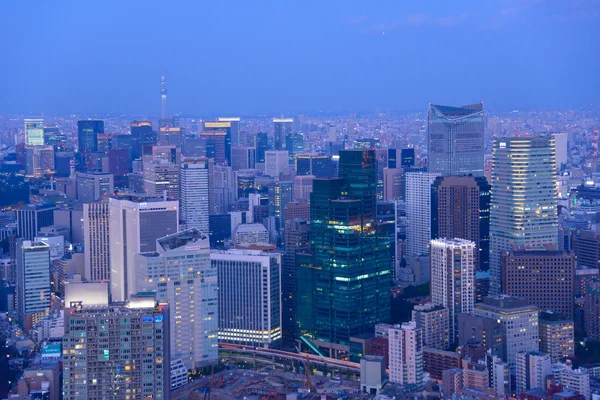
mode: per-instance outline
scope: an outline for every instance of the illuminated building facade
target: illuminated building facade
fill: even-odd
[[[495,140],[493,147],[492,192],[490,218],[490,294],[496,295],[502,292],[502,272],[501,255],[503,251],[534,249],[558,249],[558,212],[555,168],[556,162],[554,140],[548,136],[501,138]]]
[[[25,141],[26,145],[31,146],[37,146],[45,144],[44,139],[44,128],[43,119],[39,118],[29,118],[24,120],[24,125]]]
[[[319,347],[333,356],[341,356],[349,350],[350,338],[365,332],[371,332],[374,325],[388,321],[390,314],[391,263],[389,237],[378,229],[376,217],[376,199],[377,167],[374,150],[341,150],[340,155],[340,178],[314,179],[311,197],[311,233],[310,238],[311,255],[296,254],[297,304],[297,331],[300,339],[308,345]]]

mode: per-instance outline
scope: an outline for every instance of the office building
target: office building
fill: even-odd
[[[232,147],[239,146],[243,145],[240,135],[240,117],[218,117],[217,122],[229,123],[231,138],[230,142]]]
[[[153,129],[151,121],[131,121],[131,137],[132,145],[130,151],[132,161],[138,159],[143,155],[143,146],[153,146],[157,144],[156,133]]]
[[[444,398],[452,398],[459,390],[463,388],[463,370],[460,368],[454,368],[454,369],[443,370],[441,393]]]
[[[293,133],[293,118],[273,118],[274,136],[274,150],[286,150],[286,138]]]
[[[285,221],[285,252],[282,259],[282,326],[283,340],[287,343],[293,343],[296,337],[296,253],[308,253],[309,249],[309,219],[303,219],[298,218]]]
[[[516,358],[516,391],[518,395],[527,390],[546,387],[546,379],[551,373],[551,359],[547,354],[536,352],[530,352],[522,351],[517,353]]]
[[[269,148],[269,144],[268,137],[267,133],[259,132],[256,136],[256,162],[264,164],[265,162],[265,153]]]
[[[138,292],[136,288],[135,254],[145,252],[154,251],[156,247],[156,240],[163,237],[177,232],[179,223],[179,209],[177,201],[165,201],[161,199],[145,195],[122,194],[113,196],[109,199],[110,265],[111,295],[113,301],[125,301]]]
[[[90,153],[98,152],[98,135],[104,135],[104,121],[98,120],[83,120],[77,122],[78,128],[78,152],[83,155]]]
[[[254,169],[256,165],[256,149],[253,147],[232,147],[231,153],[232,155],[232,163],[231,165],[234,172],[241,169]]]
[[[401,149],[401,153],[400,158],[401,161],[399,166],[403,168],[407,168],[414,167],[416,164],[415,148],[408,148],[406,149]]]
[[[289,181],[277,181],[268,185],[269,203],[269,216],[275,217],[276,221],[276,226],[279,228],[285,226],[285,217],[284,212],[287,204],[293,201],[293,182]]]
[[[286,135],[286,141],[285,148],[289,154],[289,162],[291,166],[295,165],[295,158],[298,154],[302,154],[304,151],[304,136],[300,133],[296,132]]]
[[[85,203],[90,203],[100,199],[113,193],[114,191],[114,177],[111,173],[92,171],[94,172],[78,172],[76,176],[76,192],[78,200]]]
[[[171,145],[180,147],[183,141],[182,128],[177,126],[162,126],[159,128],[157,140],[158,145],[162,145],[166,146]]]
[[[109,224],[109,209],[108,202],[97,202],[95,203],[84,203],[83,208],[84,240],[85,268],[85,279],[90,282],[110,282],[110,247]]]
[[[418,305],[413,308],[412,315],[412,321],[416,322],[416,327],[421,330],[422,336],[423,346],[443,350],[448,348],[450,344],[450,339],[449,310],[441,305],[436,305],[432,303],[427,303]]]
[[[464,313],[469,314],[473,313],[475,301],[475,243],[462,239],[435,239],[431,241],[430,255],[431,277],[431,300],[433,304],[449,309],[449,322],[451,343],[456,343],[458,332],[458,313]]]
[[[120,177],[128,175],[131,171],[132,157],[130,153],[130,149],[110,149],[108,152],[108,172],[116,177]]]
[[[577,261],[577,265],[586,266],[592,268],[596,268],[600,267],[600,231],[583,231],[577,235],[573,235],[572,244],[573,242],[573,250],[576,256]]]
[[[393,201],[377,201],[376,208],[376,217],[378,230],[380,235],[385,236],[389,239],[389,250],[392,279],[396,279],[396,271],[400,266],[402,258],[398,250],[398,232],[397,224],[398,218],[397,203]]]
[[[50,307],[51,290],[50,285],[50,247],[46,244],[42,242],[33,242],[29,240],[19,239],[16,244],[16,305],[17,319],[20,326],[26,333],[42,318],[46,315]]]
[[[469,240],[475,243],[476,247],[475,256],[476,271],[487,271],[489,267],[489,225],[490,203],[490,186],[484,177],[463,176],[457,177],[444,176],[436,178],[432,186],[432,238],[459,238]]]
[[[211,196],[210,184],[212,177],[212,161],[206,158],[185,158],[181,164],[179,185],[180,189],[179,197],[180,201],[181,219],[187,228],[197,228],[201,233],[209,233],[209,218],[211,202]]]
[[[179,188],[179,180],[180,166],[163,160],[157,160],[150,163],[145,163],[143,176],[144,184],[144,192],[150,196],[159,197],[163,197],[170,200],[179,200],[180,191]]]
[[[311,210],[310,243],[312,254],[297,258],[297,314],[299,338],[305,343],[309,342],[335,357],[349,351],[350,337],[372,331],[372,327],[378,323],[388,321],[390,314],[391,263],[388,237],[380,232],[376,217],[376,200],[377,168],[374,150],[341,150],[340,155],[340,178],[314,179],[311,197]]]
[[[457,107],[429,104],[427,132],[428,136],[428,171],[442,175],[456,175],[471,174],[482,177],[484,168],[484,135],[485,115],[482,103],[470,105]]]
[[[39,146],[45,144],[44,137],[44,126],[42,118],[27,118],[24,120],[24,124],[25,144],[28,146]]]
[[[483,303],[478,303],[475,307],[474,316],[490,318],[499,322],[501,327],[502,337],[502,351],[501,358],[509,364],[510,368],[514,371],[516,364],[516,354],[521,351],[539,351],[538,308],[530,305],[524,300],[511,296],[499,296],[495,297],[486,297]]]
[[[502,253],[501,265],[503,274],[502,283],[502,293],[515,296],[527,300],[529,304],[537,306],[541,310],[548,310],[565,315],[572,319],[574,311],[574,295],[575,257],[568,252],[556,250],[539,251],[533,250],[518,250]]]
[[[50,226],[54,224],[54,211],[58,209],[54,204],[47,203],[45,204],[29,204],[17,210],[17,237],[30,240],[34,239],[42,227]]]
[[[556,363],[564,358],[574,356],[574,320],[557,313],[546,311],[539,314],[539,327],[540,351],[549,355],[552,363]]]
[[[235,126],[235,121],[221,121],[213,122],[207,121],[203,123],[203,130],[200,135],[206,140],[206,157],[210,158],[214,158],[216,164],[223,165],[231,165],[232,131],[232,122]],[[239,132],[239,121],[237,124]]]
[[[219,286],[218,294],[219,340],[221,342],[269,348],[279,346],[282,337],[281,326],[281,255],[276,253],[266,253],[255,250],[230,250],[228,251],[212,251],[210,255],[212,267],[217,269]]]
[[[289,155],[288,151],[278,150],[266,150],[265,153],[265,167],[264,174],[273,178],[278,179],[283,175],[289,173]]]
[[[404,200],[405,196],[404,190],[405,186],[404,182],[405,176],[404,169],[400,168],[385,168],[383,171],[383,200],[388,201]]]
[[[584,304],[584,315],[585,331],[586,337],[590,340],[600,340],[600,280],[593,280],[588,284]]]
[[[54,148],[51,146],[45,146],[42,145],[38,146],[25,146],[26,156],[26,176],[39,178],[45,175],[53,175],[55,171],[55,167]]]
[[[120,303],[107,305],[87,306],[78,306],[65,313],[65,335],[63,339],[63,395],[66,400],[101,398],[121,399],[138,398],[169,399],[170,381],[169,328],[168,307],[164,303],[155,308],[155,302],[153,298],[146,300],[136,299],[127,304]]]
[[[265,243],[269,243],[269,233],[263,224],[259,223],[254,223],[250,224],[246,223],[240,223],[234,230],[233,239],[235,244],[242,244]]]
[[[157,300],[170,304],[170,352],[173,357],[180,358],[188,370],[208,365],[217,360],[218,342],[217,269],[211,266],[208,236],[197,229],[193,228],[161,238],[156,241],[156,251],[141,253],[136,255],[137,290],[155,292]]]
[[[490,219],[490,292],[493,296],[502,292],[502,275],[501,255],[503,251],[510,251],[514,249],[558,249],[558,218],[555,167],[556,163],[553,139],[544,137],[516,137],[495,139],[493,149],[492,192]]]
[[[284,215],[284,219],[282,222],[281,227],[283,228],[286,221],[296,219],[298,218],[310,220],[310,204],[304,201],[300,202],[296,201],[290,201],[285,206]]]
[[[333,177],[332,172],[332,163],[331,156],[319,154],[296,154],[296,172],[297,176],[313,175],[317,178],[326,178]]]
[[[305,201],[310,202],[310,193],[312,193],[313,182],[315,177],[311,175],[306,175],[304,176],[297,176],[294,178],[294,182],[293,186],[294,190],[294,201]]]
[[[488,317],[484,317],[460,313],[458,316],[458,346],[464,346],[473,343],[480,343],[486,351],[491,351],[492,355],[502,356],[502,328],[499,321],[493,319]]]
[[[173,145],[157,145],[155,146],[144,146],[142,154],[142,164],[147,165],[153,162],[163,160],[170,163],[177,164],[181,163],[181,148],[177,146]]]
[[[410,266],[413,258],[429,253],[428,247],[431,239],[431,203],[432,185],[438,175],[434,173],[414,172],[406,173],[406,204],[408,223],[406,236],[407,240],[407,260]]]
[[[408,322],[401,325],[396,325],[389,328],[389,382],[403,385],[417,385],[419,388],[423,383],[423,356],[422,331],[416,327],[416,322]]]

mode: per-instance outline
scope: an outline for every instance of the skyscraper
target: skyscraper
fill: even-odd
[[[558,245],[558,217],[555,166],[555,157],[554,142],[552,138],[538,136],[522,138],[517,137],[495,139],[493,149],[492,192],[490,219],[490,294],[500,294],[502,289],[501,252],[516,249],[556,249]]]
[[[269,185],[268,184],[269,196],[269,216],[275,217],[276,221],[276,225],[278,229],[285,226],[284,214],[285,206],[289,203],[293,201],[293,182],[289,181],[277,181]]]
[[[219,341],[228,343],[241,344],[260,347],[270,347],[277,346],[281,341],[281,255],[276,253],[266,253],[256,250],[239,250],[219,251],[213,250],[210,255],[212,267],[217,269],[219,286],[218,295]]]
[[[131,159],[136,160],[142,156],[142,151],[144,146],[151,146],[156,145],[156,134],[153,130],[151,121],[131,121],[131,130],[132,148],[130,149],[131,153]]]
[[[307,253],[309,250],[309,229],[310,225],[309,220],[303,219],[292,219],[285,222],[285,252],[282,259],[282,324],[283,338],[288,344],[293,343],[296,337],[296,253]]]
[[[141,253],[136,255],[137,286],[138,290],[156,292],[156,298],[171,305],[169,316],[170,334],[170,351],[173,358],[182,358],[187,369],[193,369],[208,365],[217,360],[218,309],[217,304],[217,268],[211,266],[208,234],[200,233],[195,227],[178,233],[161,238],[156,241],[156,251]]]
[[[256,163],[265,163],[265,151],[269,150],[269,145],[268,136],[266,132],[259,132],[256,136]]]
[[[100,199],[104,196],[108,196],[114,192],[114,178],[111,173],[93,171],[85,173],[79,172],[76,176],[76,193],[78,201],[89,203]]]
[[[265,166],[264,171],[265,175],[270,176],[276,179],[279,179],[281,175],[289,173],[289,155],[288,151],[280,150],[269,150],[265,152]]]
[[[24,122],[25,144],[29,146],[36,146],[45,144],[44,139],[44,126],[42,118],[26,118]]]
[[[168,306],[160,303],[156,308],[154,298],[146,299],[135,299],[130,302],[106,305],[78,306],[65,313],[65,334],[63,338],[63,350],[68,356],[63,357],[63,392],[65,400],[73,400],[99,398],[117,399],[138,398],[169,399],[170,375],[169,332]]]
[[[456,343],[458,332],[458,313],[470,314],[474,311],[475,297],[475,257],[476,247],[472,241],[461,239],[433,239],[431,243],[430,253],[431,277],[431,302],[449,309],[451,343]]]
[[[235,124],[235,121],[227,121],[213,122],[207,121],[203,123],[203,130],[201,134],[206,140],[206,156],[210,158],[214,158],[216,164],[220,164],[231,165],[232,130],[232,124]],[[214,154],[209,154],[209,150],[213,148]],[[238,121],[237,126],[239,131],[239,123]]]
[[[18,239],[16,246],[16,269],[17,273],[16,290],[16,309],[18,322],[22,329],[27,333],[32,328],[35,323],[46,315],[50,307],[51,288],[50,287],[50,246],[42,242],[33,242],[28,240]]]
[[[286,150],[286,138],[293,133],[293,126],[294,118],[273,118],[274,134],[274,150]]]
[[[428,254],[428,246],[432,237],[431,226],[431,203],[432,185],[438,174],[434,173],[414,172],[406,173],[406,204],[408,221],[407,234],[407,255],[409,266],[413,264],[412,259],[424,254]]]
[[[240,117],[218,117],[217,122],[229,122],[231,131],[231,147],[246,145],[243,143],[241,143],[240,136]]]
[[[428,171],[442,175],[453,175],[472,174],[478,176],[483,175],[484,165],[484,132],[485,118],[483,103],[456,107],[430,104],[428,115]]]
[[[100,120],[82,120],[77,122],[78,128],[78,152],[83,155],[90,153],[97,152],[98,150],[98,135],[104,134],[104,121]]]
[[[180,201],[181,219],[187,228],[197,228],[201,233],[209,234],[209,212],[211,204],[210,197],[210,184],[212,177],[212,160],[205,158],[185,158],[181,164],[179,189],[180,187],[180,193],[179,197]]]
[[[50,226],[54,224],[54,211],[58,209],[54,204],[47,203],[45,204],[33,204],[27,205],[17,210],[17,237],[30,240],[34,239],[42,227]]]
[[[110,247],[109,224],[109,211],[108,202],[98,202],[94,203],[84,203],[83,208],[84,240],[85,266],[85,279],[91,282],[110,281]]]
[[[333,172],[331,156],[320,154],[298,154],[296,157],[296,172],[297,176],[312,175],[318,178],[326,178],[333,177],[332,172]]]
[[[133,294],[137,294],[136,283],[135,254],[143,252],[154,251],[156,247],[156,240],[170,234],[178,232],[179,218],[179,209],[177,201],[167,201],[147,195],[138,195],[125,194],[112,196],[109,200],[110,262],[111,267],[110,282],[112,301],[125,301]]]
[[[157,197],[164,197],[166,194],[166,198],[172,200],[178,200],[180,195],[179,182],[180,165],[176,164],[160,159],[149,163],[144,163],[144,171],[143,175],[144,179],[144,191],[148,194]]]
[[[378,231],[376,216],[376,186],[377,166],[373,150],[342,150],[340,154],[340,179],[314,179],[311,197],[311,256],[297,257],[296,279],[298,283],[297,294],[298,337],[305,343],[311,343],[334,356],[340,351],[349,351],[350,337],[371,330],[375,324],[388,321],[390,314],[391,265],[388,236]]]
[[[489,269],[489,224],[490,202],[490,186],[484,177],[463,176],[459,177],[438,177],[432,185],[432,197],[431,201],[432,219],[432,238],[459,238],[469,240],[476,244],[475,258],[477,271],[484,271]]]

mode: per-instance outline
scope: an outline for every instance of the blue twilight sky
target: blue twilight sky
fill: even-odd
[[[261,113],[272,115],[326,111],[425,110],[428,102],[458,104],[485,101],[487,107],[497,109],[578,107],[600,102],[600,2],[596,0],[475,0],[471,1],[345,0],[214,1],[96,0],[16,1],[0,0],[0,113],[98,113],[117,112],[142,115],[158,115],[160,108],[161,57],[165,59],[169,113],[181,112],[196,116],[219,114],[250,115]]]

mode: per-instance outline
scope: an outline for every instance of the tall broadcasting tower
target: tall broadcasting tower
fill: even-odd
[[[164,72],[164,61],[162,64],[161,91],[161,119],[164,119],[163,120],[167,118],[166,97],[167,92],[166,88]]]

